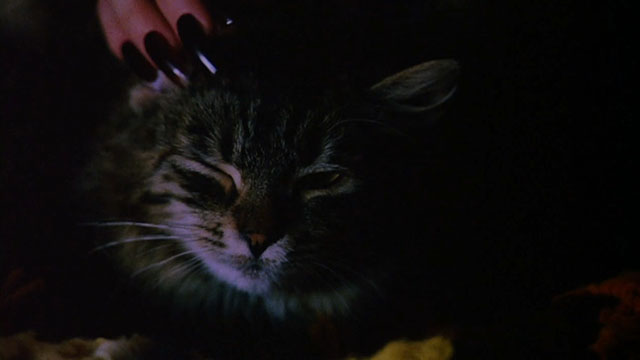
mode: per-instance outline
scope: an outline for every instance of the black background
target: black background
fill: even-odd
[[[477,298],[478,309],[487,315],[481,319],[495,325],[516,312],[534,312],[549,305],[554,295],[639,268],[635,201],[637,179],[633,173],[635,162],[636,109],[632,94],[637,62],[630,45],[634,43],[630,5],[625,2],[522,1],[485,3],[460,2],[449,4],[410,2],[361,2],[362,25],[350,36],[334,42],[342,66],[359,68],[364,82],[431,58],[452,56],[462,63],[462,78],[450,121],[440,127],[436,144],[441,158],[434,162],[434,182],[441,192],[433,201],[443,207],[434,224],[434,233],[457,240],[453,271],[469,276],[468,296]],[[91,328],[77,315],[63,315],[80,301],[68,294],[87,288],[82,307],[99,307],[100,301],[92,289],[108,283],[111,275],[90,275],[83,270],[95,261],[86,255],[86,241],[77,230],[72,195],[77,175],[87,158],[93,133],[127,79],[127,70],[107,52],[90,2],[70,1],[64,4],[45,3],[28,12],[35,23],[29,30],[12,23],[0,26],[0,202],[0,280],[19,269],[24,270],[23,280],[44,279],[39,295],[13,310],[3,322],[2,335],[31,328],[52,336],[91,334]],[[340,13],[347,20],[354,12]]]

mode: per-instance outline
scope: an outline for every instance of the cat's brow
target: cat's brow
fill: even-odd
[[[221,162],[216,165],[216,166],[222,170],[233,179],[234,182],[237,190],[240,191],[242,190],[244,185],[241,174],[237,168],[230,164]]]
[[[231,178],[237,190],[240,191],[243,186],[243,181],[240,173],[236,167],[225,162],[219,161],[209,161],[203,158],[202,154],[196,154],[199,156],[197,160],[178,155],[171,156],[169,159],[170,163],[185,170],[193,171],[205,176],[215,178],[219,178],[221,173],[223,173]]]
[[[216,156],[216,157],[207,156],[207,155],[193,148],[193,153],[199,157],[199,160],[208,165],[221,170],[228,174],[233,180],[238,191],[242,189],[244,185],[242,177],[240,171],[233,165],[227,162],[222,160],[222,158]]]
[[[300,177],[310,174],[319,172],[340,171],[347,171],[348,169],[343,166],[335,164],[325,163],[315,163],[300,169],[297,172],[297,176]]]
[[[203,162],[181,156],[175,155],[168,158],[170,164],[184,170],[195,172],[208,177],[217,178],[219,175],[220,170]]]

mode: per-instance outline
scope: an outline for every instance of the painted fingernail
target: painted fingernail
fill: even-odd
[[[157,70],[153,67],[136,47],[130,42],[125,42],[121,48],[122,55],[124,60],[134,73],[142,79],[149,82],[154,81],[157,77]]]
[[[206,40],[206,36],[203,27],[192,14],[184,14],[178,19],[177,24],[178,34],[184,45],[189,47],[195,44],[201,43]]]
[[[185,14],[180,17],[177,23],[178,34],[185,48],[192,52],[207,69],[207,70],[213,74],[217,73],[217,69],[208,55],[211,40],[207,38],[202,25],[197,20],[192,14]]]
[[[158,68],[168,76],[171,81],[181,86],[186,86],[188,82],[186,74],[182,69],[182,61],[179,54],[173,49],[171,47],[166,39],[158,32],[154,31],[147,34],[144,39],[145,49]]]

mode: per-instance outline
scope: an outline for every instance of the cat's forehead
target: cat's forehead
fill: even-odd
[[[339,139],[338,133],[334,131],[335,117],[320,106],[294,104],[283,97],[275,100],[253,95],[239,95],[234,93],[217,91],[209,93],[204,99],[195,101],[190,118],[193,119],[186,128],[187,145],[210,160],[234,166],[246,176],[279,176],[316,163],[330,160],[332,151]]]

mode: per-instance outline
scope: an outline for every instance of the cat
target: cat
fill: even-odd
[[[263,83],[251,75],[201,77],[185,89],[174,89],[131,98],[135,102],[115,115],[87,171],[83,188],[84,199],[91,205],[90,223],[108,236],[97,248],[108,253],[149,299],[167,302],[172,311],[192,314],[195,319],[206,324],[231,322],[235,328],[240,318],[252,327],[260,321],[282,324],[298,322],[308,325],[319,319],[349,319],[381,304],[388,295],[388,285],[398,281],[403,264],[420,240],[421,175],[424,151],[420,134],[437,117],[455,90],[459,66],[454,60],[434,60],[417,65],[387,78],[366,90],[327,92],[321,95],[278,89],[277,84]]]

